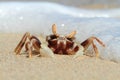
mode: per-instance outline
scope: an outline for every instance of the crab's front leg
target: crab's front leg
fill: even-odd
[[[80,44],[84,47],[84,53],[86,51],[88,47],[92,44],[94,50],[97,58],[98,56],[99,58],[99,53],[98,49],[94,43],[93,41],[95,40],[104,47],[105,47],[105,44],[97,38],[95,37],[91,37],[89,38]]]

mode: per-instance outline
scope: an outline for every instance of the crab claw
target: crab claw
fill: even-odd
[[[84,49],[82,46],[79,46],[80,48],[73,57],[74,58],[76,58],[80,56],[83,56],[84,52],[83,53]]]
[[[44,56],[47,57],[45,56],[52,57],[53,59],[54,55],[54,54],[52,50],[44,44],[41,44],[41,47],[40,52],[41,56]]]

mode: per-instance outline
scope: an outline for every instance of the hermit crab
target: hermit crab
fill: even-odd
[[[54,33],[47,36],[46,37],[47,45],[41,43],[41,41],[36,37],[32,35],[29,34],[31,33],[26,32],[17,46],[14,51],[16,54],[20,54],[21,50],[23,47],[24,45],[25,47],[25,51],[28,52],[29,57],[31,57],[33,52],[33,50],[35,50],[39,52],[39,53],[44,52],[49,55],[50,53],[50,56],[54,56],[54,54],[59,54],[70,55],[74,55],[74,57],[76,57],[80,55],[83,55],[84,53],[90,45],[92,45],[95,53],[96,57],[99,57],[99,54],[98,49],[94,43],[94,39],[95,40],[104,47],[105,47],[104,43],[96,37],[93,36],[87,39],[81,43],[77,43],[75,40],[76,31],[74,31],[67,35],[61,35],[57,33],[57,28],[55,24],[53,24],[52,27],[52,33]]]

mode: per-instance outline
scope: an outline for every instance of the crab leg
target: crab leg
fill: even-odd
[[[40,45],[42,44],[37,41],[39,40],[33,39],[32,38],[31,42],[33,46],[33,48],[39,52],[39,51],[41,47]]]
[[[25,52],[29,51],[28,50],[28,47],[29,43],[28,41],[25,45]]]
[[[27,42],[26,46],[29,57],[30,59],[32,56],[32,51],[33,47],[31,42],[29,42],[31,41]]]
[[[27,38],[30,34],[27,32],[26,32],[17,46],[14,51],[16,54],[20,54],[20,52],[25,43],[25,42],[27,39]]]
[[[37,50],[37,52],[39,52],[41,47],[40,45],[41,45],[40,41],[34,36],[32,36],[28,39],[31,40],[25,44],[26,53],[27,51],[29,55],[29,58],[32,57],[32,53],[33,49]]]
[[[97,48],[93,41],[94,40],[95,40],[104,47],[105,47],[105,46],[102,41],[101,42],[98,38],[94,37],[91,37],[89,38],[80,44],[84,47],[84,51],[86,51],[86,50],[92,43],[93,48],[95,52],[97,58],[99,55],[99,53]]]
[[[93,48],[96,54],[96,57],[99,57],[99,52],[97,46],[93,43],[95,42],[92,42]]]

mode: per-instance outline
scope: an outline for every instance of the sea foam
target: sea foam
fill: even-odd
[[[120,14],[120,9],[118,8],[119,9],[98,10],[94,10],[80,9],[68,6],[66,6],[54,3],[44,2],[4,2],[0,3],[0,32],[4,33],[9,32],[19,33],[23,33],[27,31],[34,34],[35,33],[41,33],[46,35],[51,33],[51,25],[55,23],[58,27],[58,32],[61,34],[67,34],[72,31],[77,29],[77,33],[76,37],[78,42],[81,42],[91,36],[95,36],[102,40],[106,45],[106,47],[104,48],[96,43],[100,51],[100,54],[101,58],[108,59],[116,62],[120,62],[120,19],[119,20]]]

